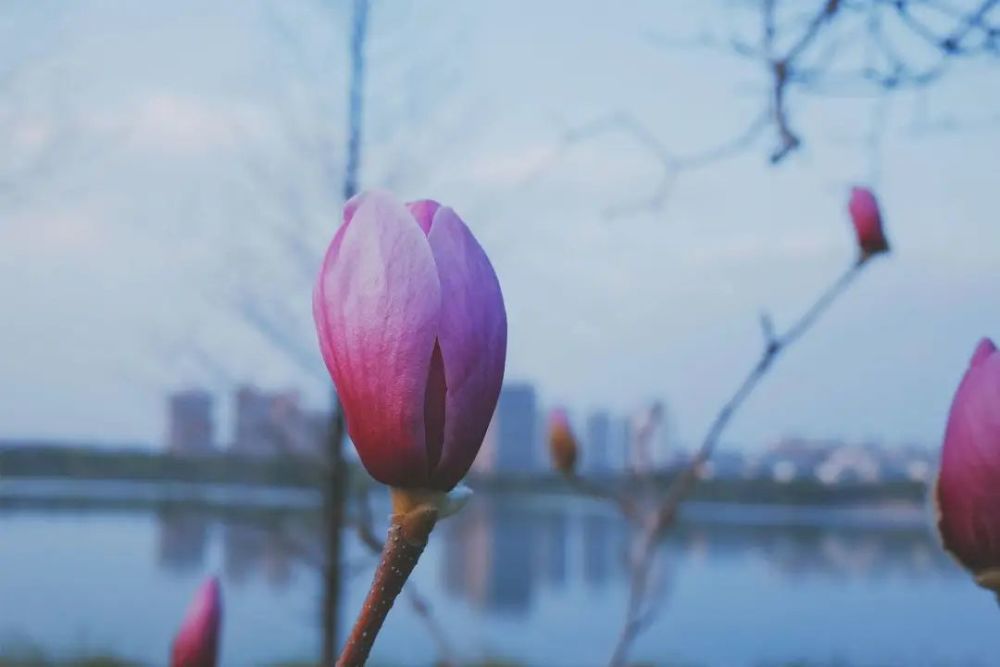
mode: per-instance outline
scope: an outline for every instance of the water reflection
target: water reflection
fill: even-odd
[[[434,536],[443,544],[438,570],[441,587],[450,595],[491,611],[518,614],[531,609],[537,586],[558,589],[570,583],[598,589],[626,580],[629,542],[634,537],[617,517],[598,508],[581,511],[565,504],[546,507],[483,498],[459,515],[441,524]],[[681,522],[660,550],[660,561],[720,562],[749,558],[762,564],[769,574],[792,582],[811,577],[835,581],[863,580],[892,575],[918,579],[936,574],[954,574],[954,567],[917,522],[907,521],[893,527],[783,525],[739,525],[729,522]],[[258,577],[279,591],[288,586],[294,566],[310,564],[322,548],[316,525],[290,517],[278,518],[265,514],[235,518],[192,509],[168,509],[157,512],[158,536],[157,561],[164,570],[182,573],[203,570],[212,534],[221,535],[225,579],[238,585]]]
[[[679,525],[657,553],[656,582],[665,585],[667,607],[635,655],[654,665],[666,654],[706,665],[754,664],[760,660],[845,657],[847,664],[923,664],[912,637],[948,623],[947,650],[972,664],[987,664],[1000,646],[968,610],[989,605],[925,533],[919,510],[876,523],[835,514],[738,520],[697,511]],[[0,609],[0,639],[15,635],[70,651],[75,637],[100,635],[100,628],[134,627],[134,631],[109,633],[106,640],[155,665],[189,590],[205,572],[219,572],[232,599],[228,665],[246,665],[316,657],[322,548],[318,513],[287,509],[236,513],[167,507],[132,511],[29,509],[0,511],[0,530],[6,539],[0,553],[0,595],[8,599],[33,594],[38,608]],[[525,665],[600,664],[611,647],[624,610],[629,573],[628,554],[635,536],[605,508],[571,499],[481,495],[460,515],[439,524],[414,581],[462,656],[500,655]],[[431,664],[438,650],[409,605],[402,604],[392,614],[386,631],[400,640],[378,645],[386,663]],[[792,616],[767,653],[753,654],[757,641],[749,631],[742,645],[738,631],[729,643],[705,643],[697,628],[729,613],[741,626],[795,608],[801,628]],[[360,602],[376,558],[348,533],[347,556],[356,574],[348,577],[345,609]],[[121,595],[139,595],[161,620],[137,619],[118,611],[136,607],[133,600],[105,603],[105,581],[121,580]],[[73,617],[52,623],[45,601],[55,601]],[[828,625],[828,638],[818,642],[813,631],[817,621]],[[378,517],[389,513],[383,498],[374,509]],[[53,575],[39,579],[41,568]]]
[[[205,561],[209,535],[210,519],[206,514],[180,510],[164,510],[158,514],[159,535],[157,561],[164,569],[180,573],[201,570]]]

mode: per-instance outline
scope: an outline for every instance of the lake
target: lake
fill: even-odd
[[[762,666],[791,664],[869,666],[1000,665],[1000,611],[994,598],[973,586],[927,534],[922,508],[792,508],[690,503],[680,524],[659,549],[654,581],[661,605],[631,654],[638,663],[655,665]],[[219,574],[224,588],[226,615],[222,650],[224,665],[238,667],[315,659],[319,645],[320,541],[308,498],[300,498],[278,513],[269,500],[250,513],[173,507],[77,507],[63,498],[57,506],[42,502],[44,490],[0,509],[0,655],[31,646],[57,657],[106,652],[152,665],[165,665],[171,638],[194,590],[206,575]],[[396,605],[373,651],[372,665],[431,665],[445,652],[469,661],[501,660],[518,665],[583,667],[606,664],[623,620],[628,588],[626,554],[632,537],[611,511],[594,501],[564,496],[478,495],[464,512],[439,525],[411,581],[415,590],[430,603],[436,634],[404,595]],[[376,559],[349,530],[344,615],[353,618],[367,589]],[[375,500],[376,515],[387,514],[387,499]]]

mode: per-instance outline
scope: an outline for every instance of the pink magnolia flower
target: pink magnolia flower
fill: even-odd
[[[403,205],[387,192],[374,191],[353,198],[344,206],[344,221],[327,251],[314,293],[313,308],[322,355],[339,393],[351,438],[367,471],[376,479],[390,486],[451,490],[466,473],[480,448],[500,393],[505,364],[507,324],[501,288],[487,256],[455,211],[428,199]]]
[[[170,665],[174,667],[215,667],[217,663],[220,628],[222,620],[222,604],[219,582],[213,577],[203,583],[197,592],[188,609],[181,627],[174,641]]]
[[[980,584],[1000,591],[1000,355],[991,340],[983,339],[976,348],[970,364],[953,400],[945,434],[936,493],[939,531],[945,548],[976,576]]]
[[[564,473],[570,473],[575,470],[578,454],[578,446],[565,409],[557,408],[550,411],[548,433],[550,454],[553,466],[558,471]]]
[[[862,259],[866,259],[872,256],[889,251],[889,245],[884,233],[882,221],[877,200],[874,194],[868,188],[860,187],[854,187],[851,192],[851,196],[848,207],[856,233]]]

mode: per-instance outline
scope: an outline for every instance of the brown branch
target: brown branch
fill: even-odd
[[[682,472],[677,475],[669,487],[658,512],[656,536],[660,536],[674,520],[679,506],[698,480],[701,468],[709,459],[718,445],[720,437],[734,415],[783,353],[805,333],[849,286],[866,265],[867,261],[854,262],[782,335],[767,337],[762,353],[747,375],[716,415],[695,455]]]
[[[437,519],[437,510],[427,505],[419,505],[410,511],[393,515],[387,538],[382,553],[382,558],[377,569],[368,595],[353,629],[337,662],[337,667],[360,667],[365,664],[372,647],[388,613],[418,561]]]
[[[645,626],[652,618],[652,614],[644,614],[642,610],[644,601],[647,597],[647,592],[655,551],[650,541],[656,539],[649,527],[644,527],[640,535],[640,543],[637,556],[630,564],[629,593],[625,619],[609,663],[609,667],[620,667],[625,665],[630,647]]]
[[[604,486],[595,483],[581,476],[573,470],[562,475],[573,491],[579,495],[610,503],[618,510],[625,519],[630,520],[637,516],[637,508],[629,494],[616,492]]]
[[[732,395],[723,405],[713,420],[700,446],[686,467],[674,477],[651,521],[645,524],[646,528],[632,574],[626,618],[615,651],[609,664],[613,667],[623,665],[631,645],[642,628],[641,608],[647,596],[649,570],[657,547],[666,531],[675,521],[681,504],[697,484],[702,467],[709,459],[717,447],[721,437],[732,418],[784,352],[808,331],[851,284],[867,264],[868,259],[861,259],[854,263],[782,334],[776,335],[768,317],[762,318],[764,345],[761,355]]]
[[[650,193],[634,201],[604,208],[603,215],[607,218],[618,218],[662,209],[672,192],[677,180],[683,173],[700,169],[730,159],[750,147],[768,123],[768,114],[761,114],[735,135],[703,150],[687,153],[675,152],[667,147],[648,126],[627,111],[617,111],[597,118],[567,131],[556,145],[521,181],[522,186],[537,178],[563,157],[570,147],[608,134],[619,133],[630,139],[635,143],[659,164],[660,177]]]
[[[432,608],[428,600],[421,594],[411,582],[405,589],[410,606],[425,625],[429,633],[437,646],[440,659],[439,664],[444,667],[457,664],[454,651],[443,629],[434,616]],[[374,530],[374,524],[369,500],[367,487],[361,487],[357,495],[357,518],[355,524],[359,540],[371,551],[377,554],[382,552],[385,546],[383,541],[378,538]]]

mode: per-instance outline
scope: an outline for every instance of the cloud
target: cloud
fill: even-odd
[[[101,223],[100,216],[96,211],[84,206],[51,210],[30,210],[15,216],[7,217],[0,229],[0,242],[12,264],[17,257],[30,257],[34,260],[55,256],[83,255],[104,249],[107,238],[107,230]]]
[[[90,123],[92,128],[103,133],[123,132],[135,149],[173,156],[186,156],[204,154],[231,148],[246,141],[247,137],[258,137],[267,131],[268,123],[262,110],[254,105],[232,100],[215,100],[163,91],[156,91],[130,100],[117,108],[94,115]]]

